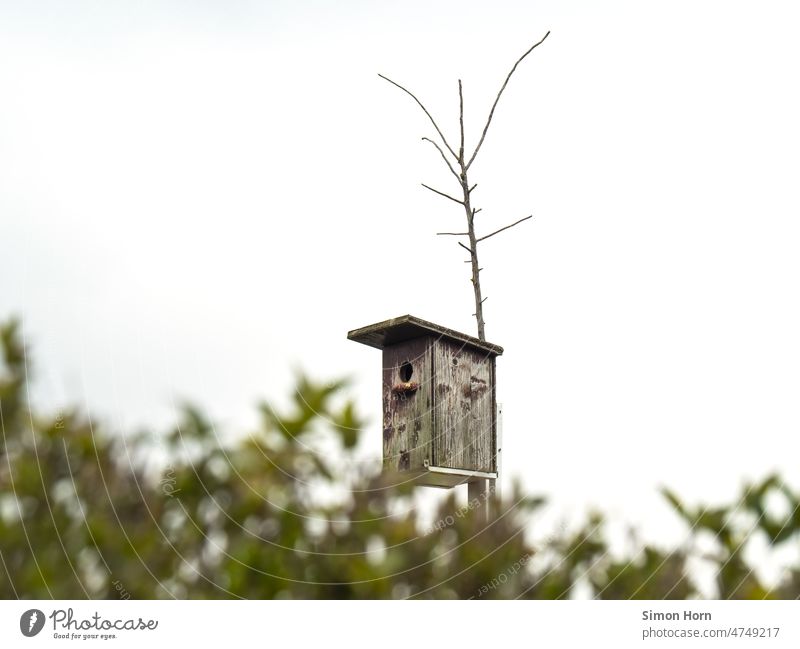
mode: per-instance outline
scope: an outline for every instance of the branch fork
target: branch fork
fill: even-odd
[[[463,82],[458,79],[459,111],[459,141],[458,152],[450,145],[441,129],[431,114],[420,100],[406,88],[386,76],[379,74],[378,76],[408,94],[421,108],[432,124],[444,148],[434,140],[424,136],[422,140],[430,143],[436,148],[452,174],[458,181],[462,195],[460,199],[422,183],[425,188],[464,207],[467,223],[467,232],[440,232],[436,235],[459,236],[467,236],[470,244],[456,243],[470,253],[470,259],[465,262],[471,264],[472,275],[470,280],[473,286],[475,306],[475,311],[473,315],[476,319],[479,339],[485,341],[485,322],[483,316],[483,303],[487,300],[481,295],[480,276],[481,267],[478,262],[477,244],[493,236],[511,228],[531,218],[530,215],[481,237],[476,237],[474,224],[475,216],[482,210],[471,206],[471,194],[478,184],[469,185],[468,172],[484,142],[500,99],[512,76],[521,62],[549,36],[549,31],[518,58],[506,77],[496,96],[478,142],[468,161],[465,152]]]

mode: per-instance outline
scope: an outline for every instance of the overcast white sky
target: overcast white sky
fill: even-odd
[[[548,494],[563,513],[594,504],[663,538],[681,536],[655,488],[666,483],[691,500],[715,501],[733,496],[742,480],[778,469],[797,484],[800,418],[800,259],[798,9],[792,2],[285,2],[0,2],[0,315],[20,314],[38,362],[38,400],[54,409],[77,400],[121,430],[171,421],[174,397],[200,401],[223,427],[249,420],[256,399],[285,395],[295,366],[323,379],[352,374],[356,398],[372,418],[369,433],[374,455],[380,455],[380,354],[345,339],[348,330],[407,312],[473,334],[471,291],[462,249],[434,232],[462,226],[458,207],[425,191],[419,182],[457,191],[434,150],[418,139],[432,130],[412,100],[376,77],[379,71],[415,90],[451,136],[457,129],[457,78],[464,81],[468,140],[474,143],[500,83],[515,59],[549,29],[553,33],[515,73],[472,174],[482,233],[532,213],[536,218],[486,242],[481,249],[488,339],[507,349],[498,364],[499,398],[505,405],[505,479],[520,475],[530,490]]]

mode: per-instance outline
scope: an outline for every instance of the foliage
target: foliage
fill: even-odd
[[[471,507],[458,508],[451,494],[429,524],[411,506],[412,486],[391,484],[356,461],[356,448],[363,426],[353,402],[341,403],[342,382],[320,384],[299,376],[290,413],[280,413],[264,403],[260,428],[238,441],[222,443],[198,407],[185,406],[180,426],[162,436],[107,434],[99,424],[73,410],[52,415],[36,411],[26,400],[30,360],[19,340],[18,326],[13,320],[0,328],[4,364],[0,368],[0,598],[279,598],[562,598],[584,593],[603,598],[683,598],[700,596],[688,570],[693,561],[712,562],[719,596],[736,598],[793,597],[800,595],[800,572],[794,571],[772,590],[760,582],[742,551],[751,536],[763,533],[772,545],[798,544],[800,521],[798,497],[775,477],[747,487],[740,502],[722,508],[689,508],[668,490],[664,494],[689,527],[689,542],[680,549],[665,550],[643,544],[632,556],[615,557],[605,540],[603,517],[594,513],[580,529],[562,532],[541,543],[533,543],[525,530],[544,501],[524,496],[518,489],[493,506],[492,520],[482,524]],[[781,519],[769,513],[768,498],[785,497],[789,514]],[[700,550],[699,537],[711,534],[715,551]]]

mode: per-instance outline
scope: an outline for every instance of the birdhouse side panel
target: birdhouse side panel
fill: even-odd
[[[437,340],[433,345],[434,367],[434,405],[435,419],[433,463],[437,466],[451,468],[490,472],[495,470],[494,451],[495,446],[494,397],[494,358],[485,353],[448,340]]]
[[[418,338],[384,348],[383,353],[383,469],[399,471],[420,470],[430,463],[433,425],[433,408],[431,391],[433,371],[430,338]]]

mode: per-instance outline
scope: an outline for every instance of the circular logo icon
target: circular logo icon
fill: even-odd
[[[31,609],[24,612],[20,619],[20,629],[23,635],[27,637],[32,637],[37,635],[42,629],[45,623],[45,615],[41,610],[35,609]]]

